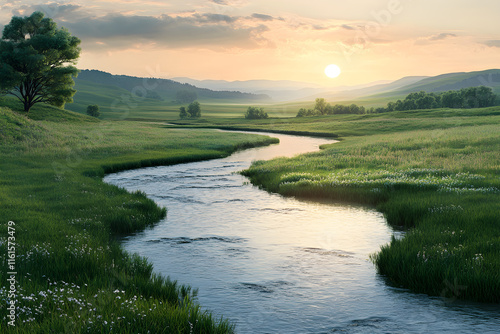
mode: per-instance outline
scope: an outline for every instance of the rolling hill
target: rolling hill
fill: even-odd
[[[130,108],[135,109],[137,104],[141,104],[141,107],[158,109],[162,106],[175,105],[181,104],[176,101],[176,96],[179,91],[187,91],[195,93],[199,102],[222,103],[243,103],[270,102],[269,96],[262,94],[243,93],[236,91],[216,91],[174,81],[166,79],[145,78],[122,75],[113,75],[106,72],[95,70],[82,70],[77,78],[75,78],[75,88],[77,92],[74,97],[74,103],[66,105],[68,109],[79,112],[85,112],[87,106],[91,104],[97,104],[105,111],[110,111],[118,103],[127,104]]]
[[[458,90],[471,87],[486,86],[492,88],[495,94],[500,95],[500,69],[493,69],[489,70],[470,72],[449,73],[431,77],[420,77],[418,76],[406,77],[387,84],[382,84],[360,89],[356,89],[337,92],[333,92],[326,94],[309,96],[308,100],[313,100],[318,97],[324,97],[331,103],[339,103],[341,104],[354,103],[368,107],[385,106],[388,102],[403,98],[410,93],[421,91],[437,93],[452,90]]]
[[[500,93],[500,69],[493,69],[484,71],[452,73],[435,76],[423,79],[419,81],[396,90],[392,93],[397,93],[406,94],[417,91],[436,92],[442,92],[452,90],[458,90],[464,88],[483,86],[491,87],[496,94]]]

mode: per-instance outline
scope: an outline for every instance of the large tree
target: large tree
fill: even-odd
[[[192,118],[197,118],[201,117],[201,107],[199,102],[197,101],[193,101],[195,102],[190,103],[188,107],[187,112],[190,116]]]
[[[75,93],[73,77],[77,77],[78,71],[74,65],[80,54],[80,40],[72,35],[64,28],[58,29],[56,24],[51,18],[45,18],[42,12],[34,12],[30,17],[13,17],[10,23],[4,27],[2,38],[0,42],[0,91],[5,94],[11,94],[18,98],[23,104],[26,112],[36,103],[45,102],[62,108],[65,103],[73,102],[72,97]]]

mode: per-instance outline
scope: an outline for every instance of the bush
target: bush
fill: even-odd
[[[246,110],[245,117],[247,119],[265,119],[269,117],[267,113],[264,110],[264,108],[250,107]]]
[[[179,116],[181,119],[184,119],[188,117],[188,114],[185,107],[181,106],[183,107],[180,107],[180,111]]]
[[[94,117],[96,117],[96,118],[100,116],[100,112],[99,107],[98,105],[89,105],[86,111],[87,115]]]

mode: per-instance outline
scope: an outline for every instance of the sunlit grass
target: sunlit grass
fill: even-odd
[[[228,321],[214,318],[197,304],[195,290],[155,274],[151,265],[145,259],[125,253],[113,236],[133,232],[155,224],[166,215],[166,209],[159,207],[141,192],[131,193],[117,187],[103,183],[101,179],[105,173],[131,168],[179,163],[226,156],[238,148],[270,144],[270,138],[244,134],[220,133],[212,130],[200,131],[166,129],[163,125],[134,122],[100,122],[88,117],[40,105],[30,112],[30,118],[0,107],[0,188],[0,205],[3,221],[0,225],[1,302],[6,306],[7,294],[7,221],[15,221],[17,288],[16,328],[8,328],[14,333],[147,333],[232,333],[234,328]],[[7,310],[4,306],[0,310],[0,332],[7,331]],[[33,121],[46,117],[52,121]]]

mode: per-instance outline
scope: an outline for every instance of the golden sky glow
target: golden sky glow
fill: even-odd
[[[248,0],[181,0],[163,1],[116,0],[34,1],[0,1],[0,24],[6,25],[13,15],[28,15],[38,9],[82,39],[83,51],[78,66],[82,68],[98,69],[112,73],[166,78],[183,76],[198,79],[242,80],[259,79],[304,81],[333,86],[359,84],[380,80],[392,80],[411,75],[436,75],[444,73],[500,68],[500,21],[497,17],[500,12],[500,1],[496,0],[349,0],[280,1]],[[337,64],[343,72],[338,78],[331,79],[325,76],[324,69],[329,64]]]

